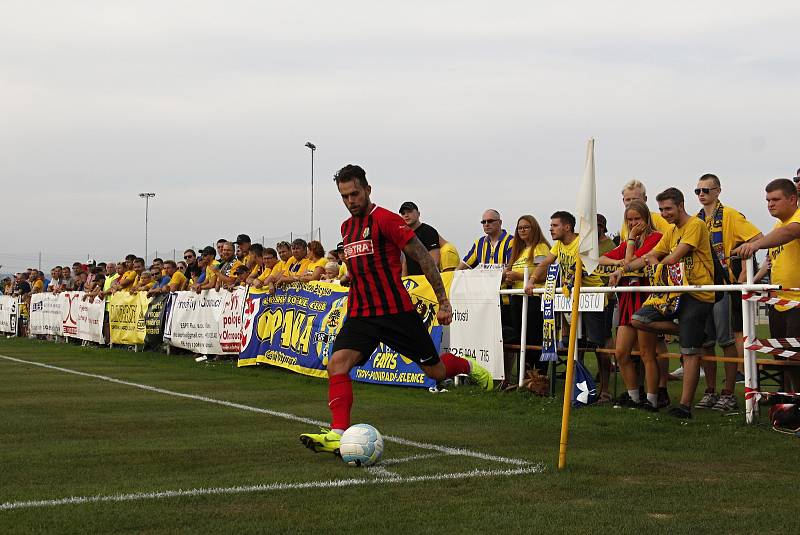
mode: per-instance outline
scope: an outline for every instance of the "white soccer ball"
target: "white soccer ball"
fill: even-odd
[[[372,426],[368,424],[357,424],[348,428],[341,436],[339,449],[342,460],[349,465],[358,467],[361,466],[370,466],[378,462],[381,458],[384,446],[381,434]]]

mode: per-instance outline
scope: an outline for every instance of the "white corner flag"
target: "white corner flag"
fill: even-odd
[[[594,138],[588,140],[585,168],[578,196],[576,217],[577,230],[579,242],[579,253],[586,272],[590,274],[596,269],[599,263],[599,241],[597,225],[596,192],[594,154]]]

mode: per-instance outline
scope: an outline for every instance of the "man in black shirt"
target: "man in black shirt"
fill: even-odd
[[[402,204],[399,210],[400,214],[406,223],[415,233],[427,250],[428,250],[435,263],[438,267],[440,260],[440,255],[439,234],[433,227],[425,223],[420,222],[420,213],[417,206],[414,202],[408,201]],[[403,275],[423,275],[422,269],[418,262],[410,258],[405,257]]]

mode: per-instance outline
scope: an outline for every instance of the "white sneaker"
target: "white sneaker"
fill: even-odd
[[[683,376],[683,370],[682,366],[680,367],[669,374],[670,378],[677,379],[681,379]]]
[[[705,393],[701,399],[694,407],[698,409],[716,409],[716,405],[721,397],[715,393]]]

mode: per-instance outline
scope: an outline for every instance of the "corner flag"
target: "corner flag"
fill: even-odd
[[[594,154],[594,139],[589,139],[587,147],[585,167],[583,177],[579,191],[577,205],[577,227],[576,231],[579,235],[579,253],[586,271],[589,275],[597,268],[599,261],[599,240],[597,226],[596,192]]]
[[[599,240],[597,232],[595,175],[594,168],[594,139],[590,139],[588,143],[584,173],[579,193],[577,205],[578,255],[575,261],[575,281],[572,291],[572,324],[570,329],[568,354],[566,366],[564,399],[563,399],[558,468],[563,470],[566,466],[566,456],[568,444],[570,410],[574,384],[575,361],[576,353],[580,294],[584,264],[587,273],[592,273],[596,268],[599,262]],[[590,400],[588,384],[584,384],[586,401]]]

